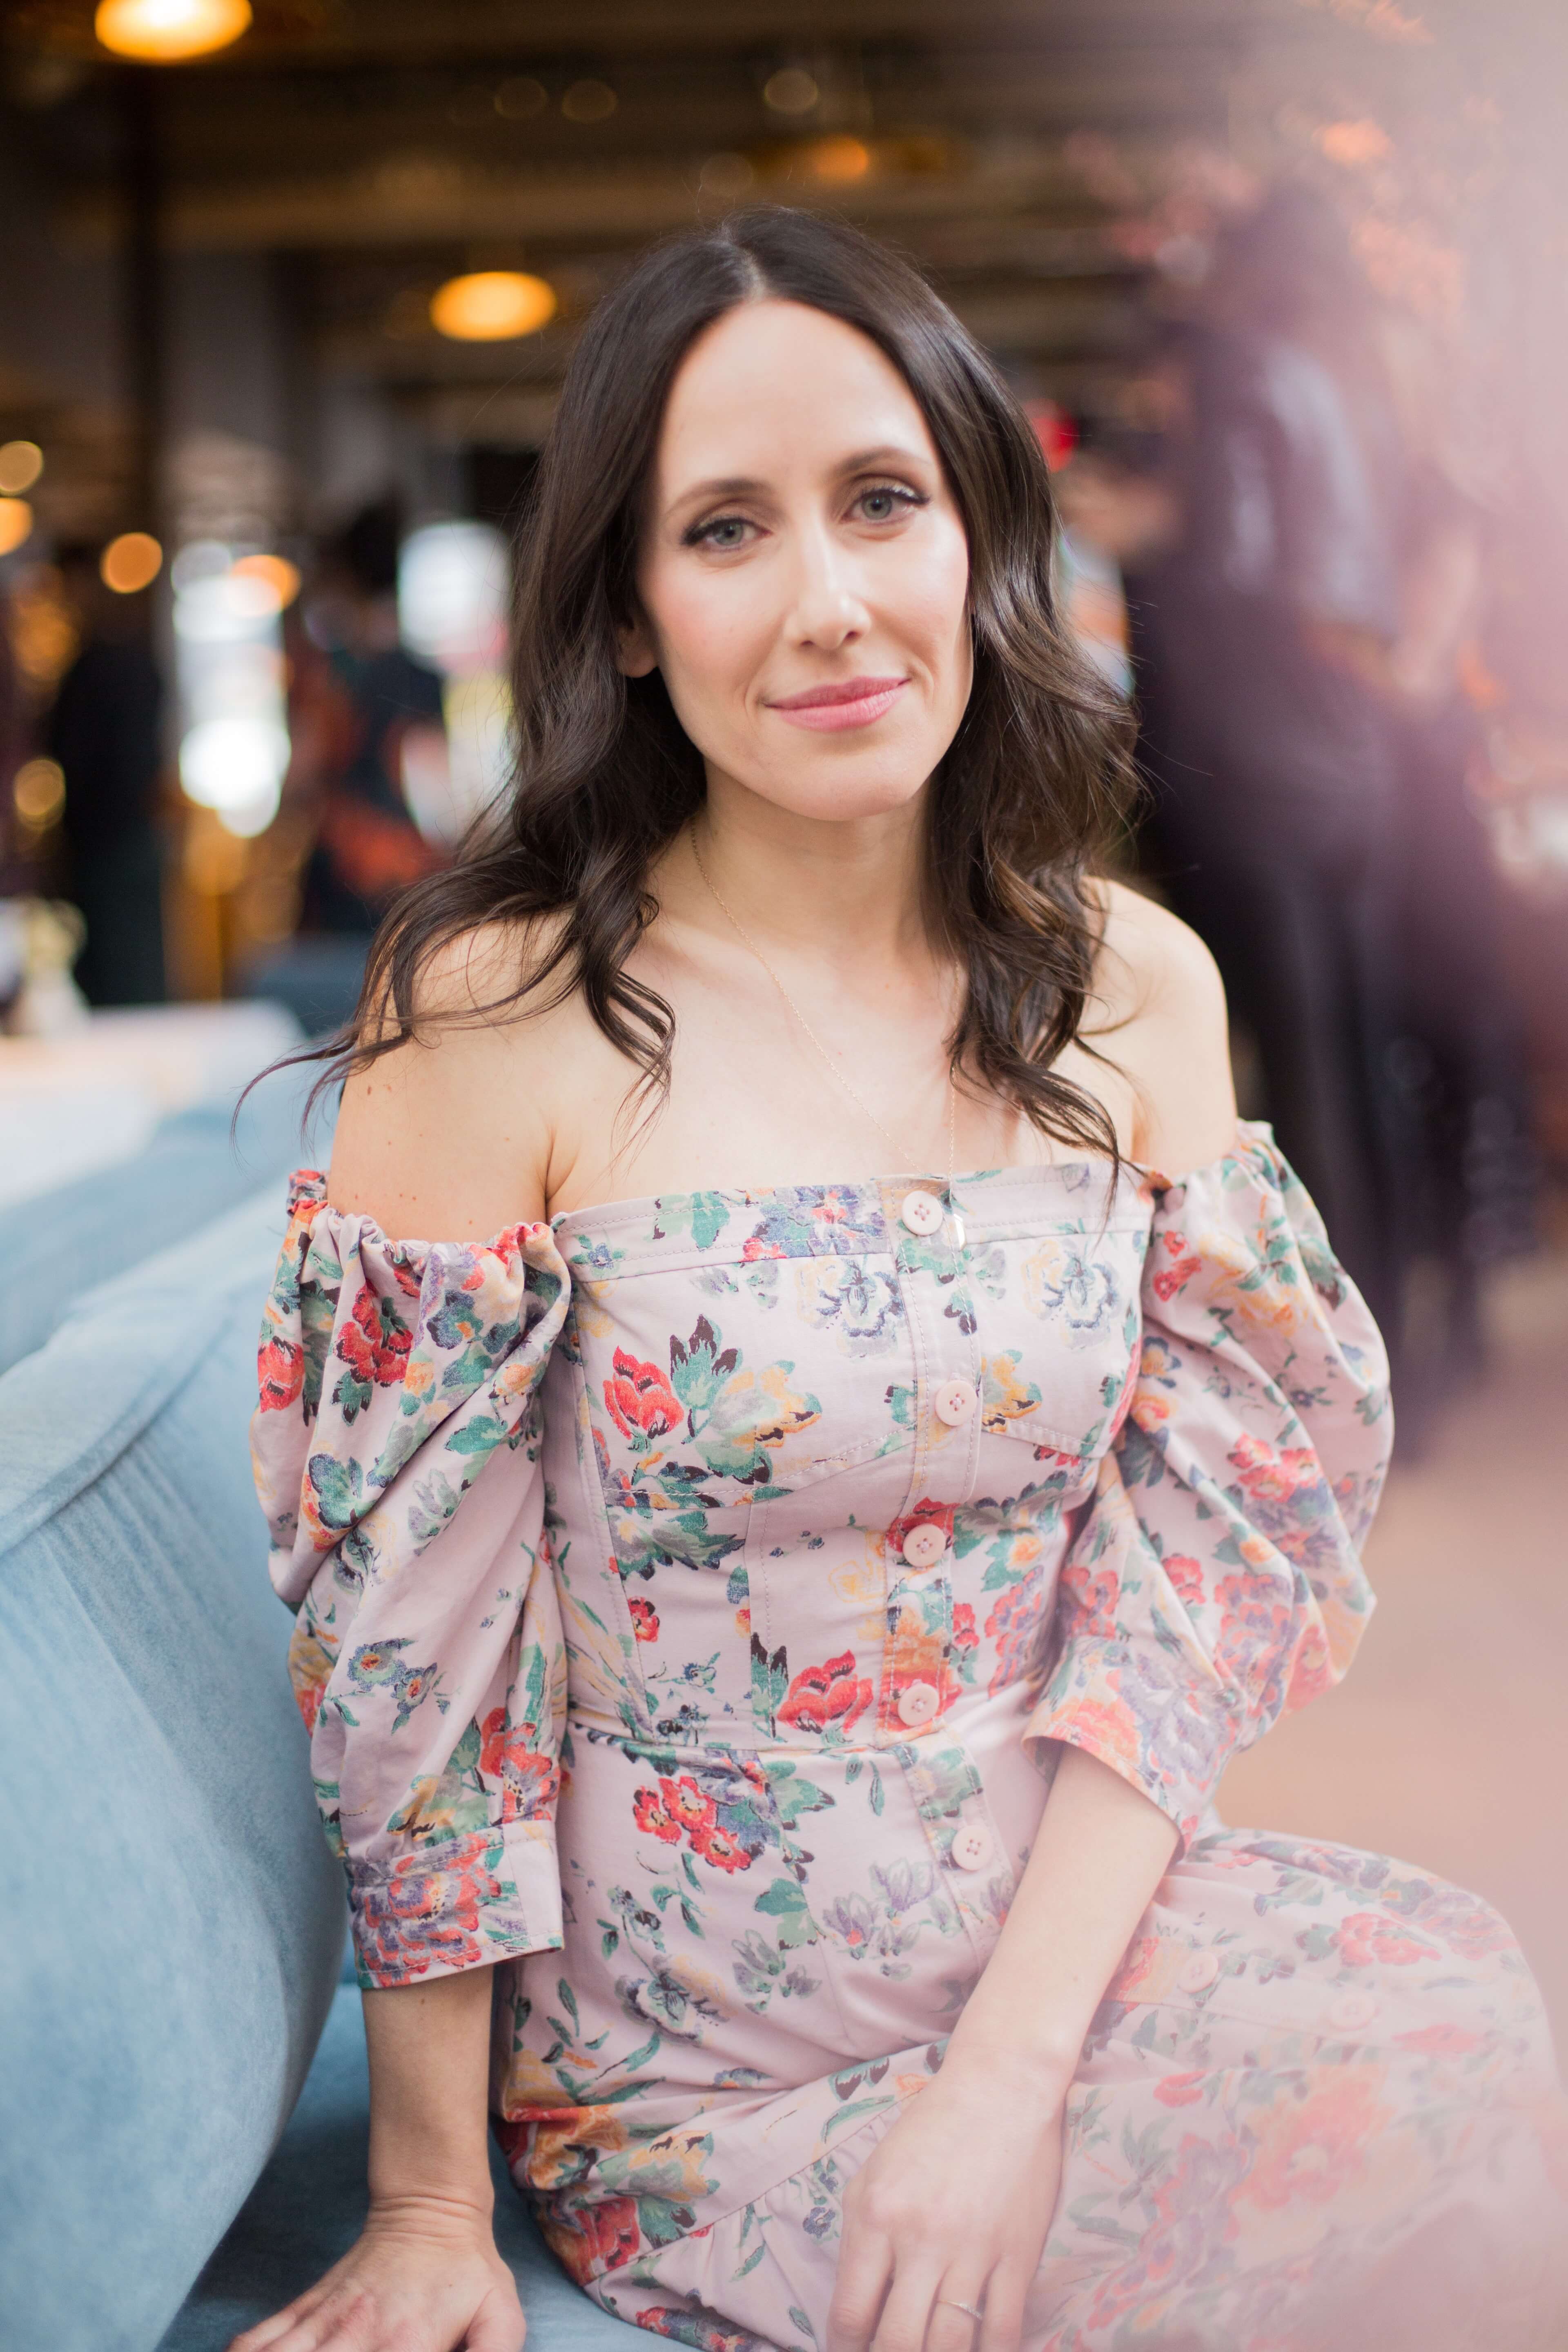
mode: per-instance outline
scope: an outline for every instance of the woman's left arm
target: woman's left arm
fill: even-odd
[[[845,2233],[829,2321],[829,2352],[1014,2352],[1058,2197],[1065,2103],[1094,2013],[1167,1867],[1176,1843],[1175,1824],[1130,1782],[1082,1748],[1063,1748],[1039,1830],[994,1949],[952,2035],[941,2071],[907,2108],[850,2185],[845,2200]],[[962,2306],[984,2308],[979,2326]]]

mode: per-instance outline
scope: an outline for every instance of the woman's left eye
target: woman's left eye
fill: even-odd
[[[888,484],[872,487],[861,492],[855,504],[868,520],[876,522],[890,520],[900,513],[924,504],[926,500],[904,486]]]

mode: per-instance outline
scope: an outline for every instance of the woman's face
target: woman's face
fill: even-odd
[[[800,304],[770,299],[739,306],[697,339],[676,376],[662,421],[637,576],[640,618],[622,635],[622,667],[636,676],[658,667],[681,725],[716,773],[801,816],[846,820],[894,808],[917,795],[952,741],[972,686],[966,536],[921,408],[900,373],[869,339],[835,319]]]

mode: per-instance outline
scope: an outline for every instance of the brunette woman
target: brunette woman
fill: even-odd
[[[1118,714],[1067,649],[1050,600],[1050,494],[1035,439],[984,358],[912,270],[840,225],[766,211],[656,252],[598,311],[574,357],[525,536],[517,639],[518,780],[458,866],[410,893],[382,932],[352,1043],[331,1173],[300,1172],[263,1340],[256,1453],[327,1830],[347,1864],[373,2067],[372,2210],[363,2239],[310,2294],[237,2340],[241,2352],[518,2352],[524,2321],[492,2240],[486,2109],[559,2257],[605,2309],[689,2347],[1011,2352],[1011,2347],[1440,2345],[1483,2310],[1490,2345],[1543,2308],[1552,2214],[1531,2112],[1552,2095],[1541,2003],[1507,1927],[1476,1899],[1383,1858],[1221,1827],[1212,1803],[1227,1757],[1344,1671],[1371,1604],[1358,1558],[1389,1444],[1378,1336],[1266,1130],[1236,1129],[1221,992],[1204,948],[1171,917],[1093,877],[1127,781]]]

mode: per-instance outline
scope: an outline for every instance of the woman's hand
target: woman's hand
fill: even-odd
[[[942,2070],[912,2101],[847,2188],[843,2238],[828,2325],[828,2352],[1018,2352],[1028,2295],[1053,2217],[1061,2176],[1065,2081],[963,2063],[952,2052]],[[978,2320],[959,2307],[966,2304],[984,2312]]]
[[[374,2205],[360,2240],[318,2284],[281,2312],[233,2339],[228,2352],[522,2352],[526,2327],[512,2274],[495,2249],[489,2210],[432,2199],[405,2198]]]

